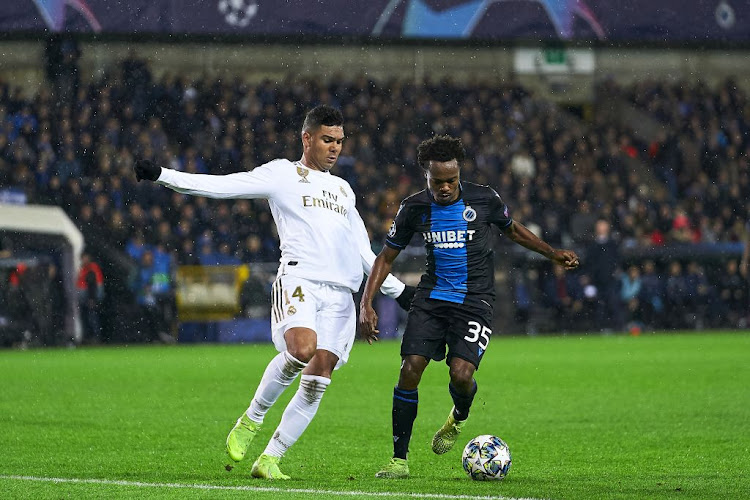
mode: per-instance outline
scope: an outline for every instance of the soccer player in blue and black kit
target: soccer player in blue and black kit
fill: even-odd
[[[427,252],[427,269],[422,277],[410,309],[401,347],[402,363],[398,383],[394,389],[392,418],[394,457],[376,476],[382,478],[405,478],[410,476],[406,458],[418,404],[418,384],[429,361],[446,359],[450,373],[449,391],[454,404],[446,422],[436,433],[432,442],[432,451],[441,455],[452,448],[466,420],[477,389],[474,374],[490,341],[495,296],[493,252],[490,244],[493,225],[513,241],[546,257],[566,269],[575,269],[579,264],[578,256],[572,251],[553,248],[511,217],[508,209],[496,191],[489,187],[460,180],[460,165],[466,156],[459,139],[443,135],[422,142],[418,147],[418,162],[425,172],[428,188],[404,199],[386,239],[384,248],[375,261],[365,287],[360,308],[360,332],[369,343],[377,339],[377,317],[371,302],[400,252],[406,247],[415,233],[422,234]]]

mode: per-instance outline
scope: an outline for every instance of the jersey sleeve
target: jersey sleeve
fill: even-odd
[[[192,174],[162,167],[161,175],[156,182],[180,193],[199,196],[224,199],[252,198],[270,198],[276,189],[277,181],[272,168],[268,164],[257,167],[250,172],[242,172],[224,175]]]
[[[363,221],[356,208],[352,204],[352,210],[349,211],[348,215],[354,236],[357,242],[364,272],[369,276],[376,257],[372,250],[367,231]],[[391,274],[388,274],[380,288],[382,293],[392,298],[396,298],[401,295],[406,285]]]
[[[385,244],[392,248],[400,250],[404,249],[410,242],[414,233],[414,227],[408,215],[409,211],[407,205],[402,204],[393,221],[390,229],[385,240]]]
[[[503,201],[499,194],[494,190],[490,188],[490,200],[488,205],[489,209],[488,217],[488,221],[501,229],[504,229],[509,227],[513,221],[510,215],[508,206]]]

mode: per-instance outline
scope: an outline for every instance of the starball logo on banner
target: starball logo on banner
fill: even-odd
[[[424,37],[431,36],[443,36],[463,38],[471,37],[476,27],[492,5],[504,0],[406,0],[406,11],[402,27],[402,34],[408,36]],[[573,37],[573,29],[574,19],[579,17],[585,21],[601,40],[607,37],[599,21],[583,0],[517,0],[538,4],[542,7],[553,24],[560,38],[569,39]],[[373,35],[379,35],[390,17],[402,1],[392,0],[382,13],[373,30]]]
[[[49,29],[54,32],[59,32],[64,29],[66,20],[66,6],[70,7],[81,14],[86,20],[90,28],[95,32],[101,32],[101,26],[91,9],[84,0],[34,0],[34,3]]]
[[[225,22],[232,26],[242,28],[248,26],[250,22],[256,15],[258,11],[258,3],[252,0],[220,0],[217,5],[218,10],[224,17]]]

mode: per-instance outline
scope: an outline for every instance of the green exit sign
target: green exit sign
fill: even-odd
[[[566,64],[567,55],[565,49],[544,49],[544,56],[546,64],[555,65],[559,65]]]

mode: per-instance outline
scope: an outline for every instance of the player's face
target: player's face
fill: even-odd
[[[342,126],[321,126],[309,132],[303,132],[302,136],[304,151],[303,155],[306,166],[313,169],[323,171],[328,171],[334,166],[341,151],[345,136]]]
[[[445,205],[452,203],[458,199],[459,193],[460,171],[457,160],[454,159],[446,162],[430,161],[426,173],[428,188],[437,203]]]

